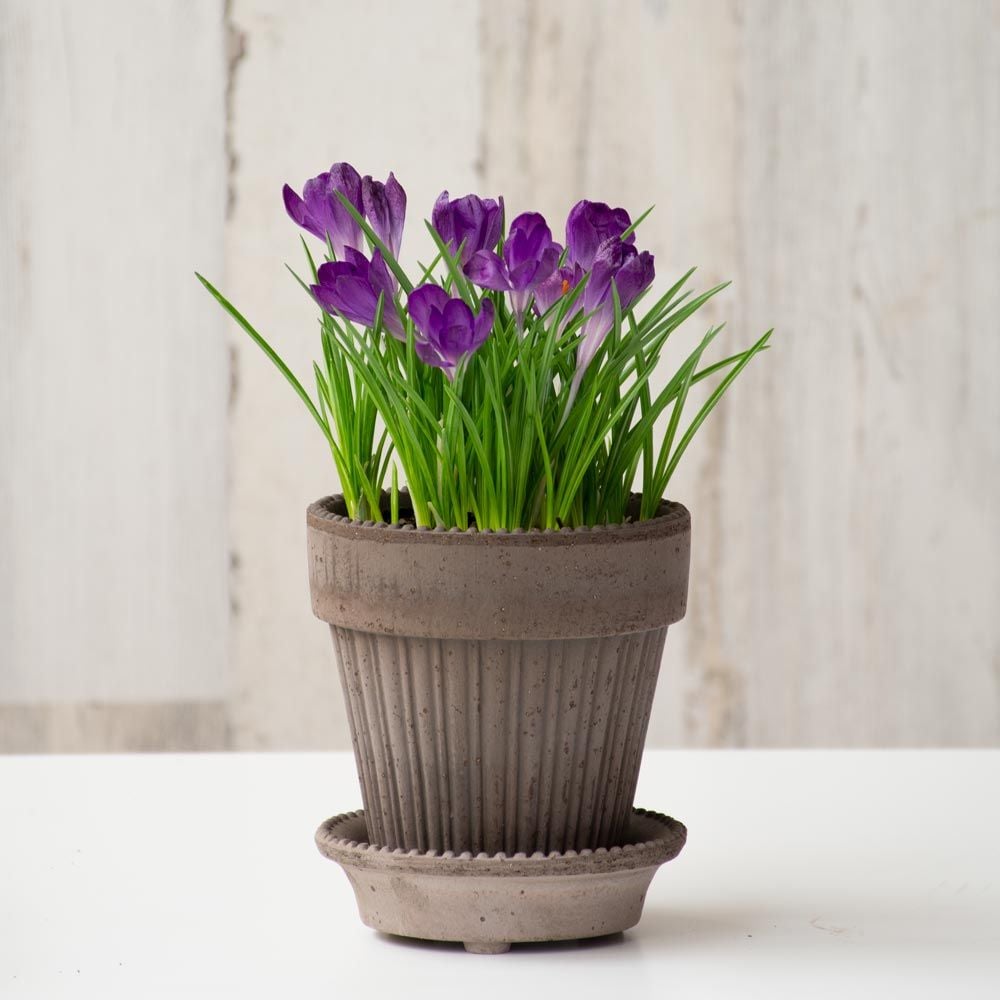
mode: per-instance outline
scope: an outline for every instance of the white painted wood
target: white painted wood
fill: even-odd
[[[773,351],[750,368],[690,451],[671,492],[694,512],[694,561],[688,619],[671,631],[651,734],[653,744],[800,745],[994,744],[1000,740],[1000,433],[1000,330],[1000,5],[931,3],[535,4],[525,2],[486,10],[486,186],[516,193],[518,211],[533,201],[558,219],[580,194],[656,212],[640,232],[665,282],[697,263],[702,287],[729,276],[735,287],[687,335],[696,338],[710,321],[730,320],[725,348],[748,343],[770,325],[778,328]]]
[[[299,231],[284,213],[280,191],[286,181],[296,187],[337,160],[348,160],[364,173],[384,178],[392,168],[408,194],[408,224],[403,246],[404,263],[426,260],[430,239],[422,224],[442,186],[459,195],[479,187],[476,168],[482,134],[477,6],[453,0],[404,5],[383,0],[358,6],[300,1],[276,6],[265,0],[235,0],[231,13],[232,26],[246,46],[235,73],[230,127],[236,166],[232,180],[234,201],[227,231],[226,291],[308,384],[312,359],[321,357],[315,308],[283,267],[284,261],[301,270],[304,263]],[[230,328],[237,384],[231,424],[231,543],[234,556],[232,642],[235,688],[232,720],[235,745],[242,747],[321,747],[350,745],[328,629],[311,615],[305,557],[305,508],[310,501],[337,490],[335,471],[326,446],[300,401],[243,332]]]
[[[577,3],[295,3],[91,5],[7,0],[0,20],[0,702],[35,704],[19,732],[49,732],[77,700],[143,702],[212,700],[226,696],[225,479],[228,461],[233,740],[242,747],[349,745],[329,638],[309,610],[303,539],[305,504],[337,487],[331,461],[302,407],[252,344],[226,322],[189,275],[196,266],[215,278],[305,376],[318,349],[313,309],[280,265],[301,261],[297,232],[281,210],[280,190],[342,157],[377,175],[394,168],[411,196],[404,258],[426,255],[421,223],[440,187],[505,194],[510,213],[537,206],[556,226],[580,195],[656,211],[639,237],[656,255],[661,284],[696,263],[700,287],[731,277],[736,284],[687,336],[727,318],[724,351],[776,326],[775,349],[753,365],[689,453],[672,489],[694,512],[694,560],[689,618],[671,631],[650,739],[656,745],[959,745],[1000,743],[1000,329],[1000,2],[935,0]],[[227,343],[235,362],[233,407],[227,417]],[[88,733],[119,713],[88,713]],[[232,209],[222,236],[227,170]],[[39,705],[64,703],[43,719]]]
[[[223,322],[193,278],[194,269],[221,270],[224,197],[222,16],[220,3],[69,3],[14,0],[0,6],[0,528],[0,701],[11,703],[191,700],[218,698],[226,692],[225,412],[228,384]]]

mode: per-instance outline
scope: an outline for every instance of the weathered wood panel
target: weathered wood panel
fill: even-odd
[[[689,619],[671,632],[652,736],[653,742],[743,745],[974,744],[1000,741],[1000,455],[1000,396],[997,392],[1000,292],[1000,5],[929,3],[680,3],[539,5],[528,2],[487,9],[486,182],[561,217],[578,193],[658,211],[644,226],[641,241],[655,251],[661,276],[701,263],[703,284],[731,276],[736,286],[710,317],[730,319],[729,345],[745,342],[773,324],[778,330],[773,351],[749,372],[690,453],[672,491],[694,511],[695,553]]]
[[[191,271],[221,269],[224,200],[222,11],[220,3],[76,3],[9,1],[0,6],[0,623],[0,702],[10,705],[62,703],[61,718],[75,702],[103,704],[218,701],[226,692],[225,418],[228,377],[222,318],[210,309]]]
[[[279,188],[344,157],[376,175],[394,167],[410,194],[407,261],[427,248],[420,225],[440,187],[505,194],[510,213],[536,207],[558,221],[580,194],[656,211],[641,231],[663,281],[697,263],[702,287],[731,276],[736,285],[704,318],[730,321],[723,349],[777,326],[775,349],[748,371],[690,452],[672,490],[695,514],[695,550],[689,618],[671,632],[650,742],[701,745],[955,745],[1000,742],[1000,329],[1000,3],[937,0],[577,3],[327,5],[315,1],[81,6],[7,1],[0,9],[0,747],[182,746],[311,747],[349,745],[327,631],[310,616],[304,560],[304,505],[337,485],[330,460],[300,405],[252,345],[229,327],[189,276],[196,266],[223,286],[304,375],[317,348],[313,310],[280,265],[299,262],[298,236],[280,206]],[[232,685],[226,671],[225,559],[230,564]],[[224,552],[227,461],[230,553]],[[226,349],[234,364],[229,413]]]
[[[408,193],[408,224],[402,255],[411,265],[431,243],[422,224],[442,186],[462,194],[478,186],[476,166],[481,136],[480,55],[476,5],[449,0],[404,5],[383,0],[358,6],[300,1],[277,6],[264,0],[235,0],[230,18],[244,50],[234,81],[230,128],[235,159],[232,212],[227,229],[226,290],[308,384],[312,358],[321,356],[314,306],[283,268],[283,260],[299,270],[304,262],[297,229],[285,215],[280,190],[286,181],[296,187],[337,160],[349,160],[363,172],[384,178],[392,168]],[[329,452],[302,405],[252,343],[235,328],[230,332],[237,385],[231,424],[231,541],[234,564],[232,638],[234,675],[233,738],[240,747],[349,747],[345,711],[328,629],[311,616],[305,558],[305,507],[313,500],[336,490],[337,482]]]

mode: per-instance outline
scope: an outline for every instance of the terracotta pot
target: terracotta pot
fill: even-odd
[[[685,507],[665,501],[654,519],[601,528],[519,532],[444,531],[350,521],[340,496],[311,504],[307,512],[310,579],[314,614],[332,626],[371,842],[392,849],[503,853],[593,849],[617,845],[629,820],[667,626],[683,617],[686,608],[691,520]]]

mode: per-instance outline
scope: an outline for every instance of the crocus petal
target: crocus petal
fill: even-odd
[[[424,341],[417,341],[415,344],[415,350],[419,358],[425,363],[435,367],[447,369],[454,368],[451,364],[444,359],[432,345]]]
[[[387,300],[392,298],[396,289],[396,281],[389,271],[380,251],[374,250],[369,270],[369,278],[374,289],[385,294]]]
[[[609,296],[611,280],[630,258],[637,256],[635,248],[622,242],[619,237],[613,236],[601,243],[596,253],[588,282],[583,294],[583,307],[586,312],[590,312],[596,308]]]
[[[520,215],[511,223],[507,240],[504,249],[505,258],[510,266],[514,266],[525,259],[539,257],[545,247],[551,243],[551,232],[543,217],[539,213],[527,212]],[[508,246],[512,255],[508,258]]]
[[[494,307],[492,301],[485,297],[480,304],[480,313],[475,317],[472,344],[470,350],[475,351],[483,344],[488,337],[492,329],[494,318]]]
[[[408,294],[407,307],[415,325],[424,337],[431,337],[431,330],[437,325],[432,325],[432,315],[443,311],[449,300],[448,294],[439,285],[428,283],[417,288]]]
[[[285,184],[282,191],[283,199],[287,214],[298,225],[319,238],[324,238],[323,234],[309,212],[303,200],[289,185]]]
[[[535,286],[535,297],[536,305],[540,313],[546,313],[564,295],[572,291],[583,278],[582,269],[577,266],[554,269],[550,276]]]
[[[388,203],[391,222],[391,237],[389,244],[394,256],[398,257],[401,246],[402,234],[406,213],[407,200],[405,191],[399,183],[391,170],[385,185],[385,193]]]
[[[368,268],[369,262],[365,254],[359,250],[351,246],[346,246],[341,257],[342,261],[348,264],[355,269],[363,270]]]
[[[454,243],[454,228],[452,214],[449,210],[450,203],[448,190],[443,190],[437,199],[432,211],[432,224],[444,243],[449,244]]]
[[[551,244],[548,248],[544,250],[539,261],[538,269],[535,274],[533,281],[536,285],[541,282],[547,280],[553,273],[556,269],[562,253],[562,248],[557,244]]]
[[[518,265],[510,271],[510,275],[509,279],[511,289],[518,291],[524,291],[536,284],[536,276],[539,266],[539,262],[533,259],[529,259]]]
[[[498,291],[507,291],[513,286],[507,275],[507,269],[503,260],[492,251],[482,250],[475,253],[464,269],[466,276],[474,283],[482,287]]]
[[[436,201],[432,214],[432,223],[442,240],[454,255],[461,247],[461,263],[464,267],[479,250],[494,250],[499,240],[503,209],[503,200],[482,199],[472,194],[453,200],[449,200],[448,191],[443,191]]]
[[[305,183],[301,198],[286,185],[282,192],[286,209],[294,221],[325,242],[329,239],[337,257],[342,258],[346,247],[357,247],[361,245],[361,230],[339,199],[337,192],[343,193],[360,213],[361,208],[360,177],[350,164],[340,163],[332,166],[330,171],[312,178]]]
[[[471,349],[473,338],[473,315],[467,304],[460,299],[449,299],[441,315],[441,324],[436,333],[436,345],[445,357],[456,360]],[[431,338],[433,343],[435,338]]]
[[[386,286],[384,277],[380,277],[376,264],[381,265],[384,273],[384,264],[380,258],[370,264],[362,253],[346,247],[346,260],[324,263],[317,271],[318,284],[312,287],[313,294],[327,311],[369,328],[374,328],[380,294],[383,298],[382,326],[396,339],[405,339],[405,334],[394,304],[392,288]]]
[[[401,243],[403,223],[405,219],[406,199],[405,193],[391,172],[385,185],[369,176],[362,178],[362,200],[364,212],[376,234],[389,249],[394,257],[398,257]]]
[[[586,269],[592,268],[599,246],[611,237],[617,237],[621,242],[621,235],[632,225],[628,212],[621,208],[612,209],[606,203],[583,200],[577,203],[570,212],[566,226],[566,235],[569,264],[579,264]],[[634,234],[630,234],[623,242],[630,244],[634,243]]]
[[[328,273],[321,284],[314,286],[312,290],[324,308],[342,315],[353,322],[370,325],[374,322],[377,298],[367,281],[352,272],[341,272],[334,274]],[[331,266],[346,266],[338,263]]]
[[[495,203],[492,199],[487,199],[484,203],[487,210],[487,215],[482,246],[486,249],[494,249],[499,242],[504,214],[504,200],[501,195]]]
[[[614,282],[617,289],[622,311],[629,309],[637,297],[652,284],[655,273],[653,260],[653,255],[648,252],[644,251],[629,258],[617,272],[614,277]]]

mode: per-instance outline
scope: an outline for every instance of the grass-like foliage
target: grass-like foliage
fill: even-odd
[[[319,304],[322,356],[314,365],[311,391],[299,380],[255,327],[202,275],[198,278],[292,385],[327,441],[349,513],[358,520],[399,520],[400,491],[404,483],[417,525],[465,528],[473,525],[490,531],[620,523],[642,474],[641,518],[652,518],[695,434],[731,384],[756,354],[766,349],[770,330],[748,348],[713,362],[705,354],[722,326],[709,327],[661,389],[650,384],[668,339],[726,286],[725,283],[696,294],[689,288],[692,270],[656,298],[649,293],[653,257],[633,250],[635,227],[622,210],[581,202],[589,208],[591,229],[574,239],[574,215],[567,225],[567,248],[552,243],[547,226],[539,237],[537,215],[490,240],[491,207],[497,203],[468,198],[449,203],[444,193],[427,225],[435,256],[414,284],[397,261],[402,213],[393,220],[377,197],[388,193],[391,203],[393,178],[385,186],[364,178],[364,198],[321,174],[326,222],[316,206],[316,190],[303,201],[286,189],[286,205],[295,221],[323,240],[324,260],[319,263],[304,240],[305,274],[294,274],[304,291]],[[698,408],[687,407],[689,389],[706,380],[713,386]],[[463,232],[474,201],[484,210]],[[524,259],[537,265],[526,283]]]

